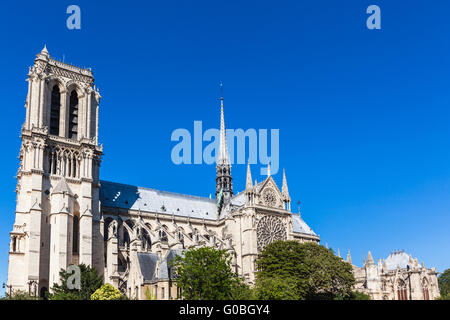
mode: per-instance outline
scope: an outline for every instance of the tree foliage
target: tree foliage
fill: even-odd
[[[445,271],[438,276],[438,283],[440,291],[441,298],[439,299],[446,300],[450,300],[450,269],[446,269]]]
[[[177,286],[181,289],[181,294],[184,299],[195,300],[226,300],[235,298],[242,299],[250,297],[249,289],[242,282],[236,274],[232,272],[231,265],[231,256],[224,250],[219,250],[205,246],[204,248],[190,249],[185,252],[184,256],[177,256],[171,263],[174,268],[177,281]]]
[[[90,266],[83,264],[78,265],[80,272],[80,289],[69,289],[68,283],[71,283],[71,276],[74,275],[66,270],[61,269],[60,274],[60,284],[54,284],[52,288],[52,293],[48,295],[50,300],[90,300],[91,296],[95,291],[101,287],[103,283],[103,279],[98,273],[96,269]]]
[[[117,289],[110,284],[106,283],[103,285],[92,294],[90,298],[92,300],[124,300],[125,296]]]
[[[257,262],[258,269],[257,273],[256,290],[256,295],[263,299],[334,299],[338,297],[342,299],[347,299],[351,298],[352,292],[352,287],[355,282],[351,265],[345,262],[340,258],[334,255],[332,251],[315,243],[311,242],[301,244],[295,241],[275,241],[265,247]]]
[[[262,277],[257,280],[254,290],[254,295],[255,299],[260,300],[298,300],[302,297],[298,293],[296,284],[296,280],[290,277]]]

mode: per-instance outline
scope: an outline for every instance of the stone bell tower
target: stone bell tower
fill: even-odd
[[[103,146],[98,146],[98,110],[100,95],[94,84],[93,71],[64,63],[51,58],[45,46],[37,56],[28,74],[28,92],[25,106],[26,116],[21,132],[20,165],[17,175],[17,192],[15,220],[11,234],[7,291],[24,290],[32,294],[41,295],[59,281],[59,271],[69,265],[82,263],[96,267],[99,272],[103,273],[103,227],[100,213],[99,192],[99,169]]]

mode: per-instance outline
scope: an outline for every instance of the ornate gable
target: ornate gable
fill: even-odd
[[[281,193],[278,187],[270,175],[262,184],[257,193],[258,204],[264,206],[283,209],[284,208],[283,203],[283,198]]]

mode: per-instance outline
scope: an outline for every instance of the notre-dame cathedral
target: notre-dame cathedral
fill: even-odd
[[[17,202],[9,255],[8,286],[13,290],[23,290],[42,297],[59,279],[59,272],[72,264],[92,264],[104,277],[104,281],[112,284],[131,298],[145,299],[145,293],[150,292],[157,299],[177,299],[178,293],[169,262],[186,248],[206,246],[227,250],[231,255],[233,269],[251,285],[255,278],[255,261],[260,250],[271,241],[286,239],[319,242],[319,238],[298,214],[291,214],[291,201],[284,171],[281,191],[269,173],[265,181],[254,183],[248,165],[245,189],[237,194],[233,189],[231,164],[226,143],[223,98],[220,107],[220,144],[216,165],[216,199],[193,196],[100,180],[100,165],[103,148],[98,142],[99,104],[101,96],[95,86],[92,70],[77,67],[52,59],[44,46],[29,71],[25,121],[21,129],[20,167],[17,174]]]
[[[177,299],[179,295],[169,262],[186,249],[204,246],[209,246],[225,250],[231,254],[233,270],[249,284],[253,284],[255,279],[255,260],[265,245],[276,240],[291,240],[320,242],[319,238],[300,216],[291,212],[291,201],[284,169],[281,191],[270,175],[263,181],[253,183],[250,166],[248,164],[245,189],[238,193],[234,192],[229,154],[226,142],[223,97],[220,106],[220,141],[216,165],[216,199],[181,194],[100,180],[99,170],[103,148],[98,142],[99,104],[101,96],[95,86],[92,70],[80,68],[52,59],[45,46],[29,69],[25,120],[21,130],[20,167],[17,173],[17,194],[15,220],[10,236],[8,291],[22,290],[41,297],[56,283],[60,283],[59,272],[72,264],[85,264],[95,267],[107,283],[111,283],[130,298],[145,299],[149,292],[155,299]],[[376,265],[370,253],[362,268],[352,265],[356,281],[355,288],[370,295],[372,299],[404,300],[409,299],[433,299],[439,296],[436,270],[427,268],[403,253],[395,253]],[[352,263],[349,254],[346,261]]]

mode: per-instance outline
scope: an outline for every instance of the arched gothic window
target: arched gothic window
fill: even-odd
[[[142,229],[142,249],[147,251],[151,249],[151,240],[150,236],[147,231],[146,229]]]
[[[59,135],[60,108],[61,105],[60,100],[60,91],[58,85],[55,85],[52,89],[51,98],[50,119],[50,134],[55,135]]]
[[[126,245],[126,247],[129,247],[130,243],[130,238],[127,230],[124,230],[123,233],[123,245]]]
[[[407,287],[404,281],[403,280],[399,280],[398,282],[397,291],[398,296],[398,300],[406,300],[408,299],[407,294]]]
[[[159,232],[160,241],[163,242],[167,242],[168,240],[167,234],[166,231],[161,229]]]
[[[70,97],[69,112],[69,127],[68,138],[77,140],[78,122],[78,95],[75,89],[71,93]]]

